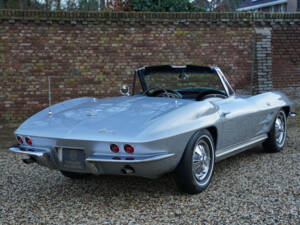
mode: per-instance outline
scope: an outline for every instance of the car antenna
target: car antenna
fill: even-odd
[[[48,76],[48,93],[49,105],[48,109],[49,109],[48,115],[51,116],[52,115],[51,106],[51,78],[52,77]]]

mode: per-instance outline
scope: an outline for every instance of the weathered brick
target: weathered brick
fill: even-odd
[[[240,93],[255,93],[276,89],[283,90],[291,97],[295,96],[299,98],[299,87],[300,33],[299,22],[292,25],[285,25],[292,20],[299,21],[300,15],[282,16],[280,24],[277,19],[268,14],[264,15],[256,14],[220,14],[216,17],[214,13],[185,13],[181,14],[171,13],[158,14],[154,13],[104,13],[54,13],[50,15],[46,12],[16,11],[0,10],[0,71],[0,117],[0,121],[7,120],[22,120],[48,105],[47,76],[52,76],[52,87],[53,103],[76,97],[85,96],[105,97],[119,95],[119,86],[123,83],[132,84],[133,70],[144,65],[169,64],[177,65],[186,64],[219,65],[229,79],[233,86]],[[267,19],[273,21],[273,25],[263,25],[258,21]]]

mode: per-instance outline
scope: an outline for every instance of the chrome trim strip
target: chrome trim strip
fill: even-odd
[[[171,65],[171,68],[177,69],[175,68],[183,69],[187,67],[186,65],[181,66],[175,65]]]
[[[228,97],[230,97],[230,93],[228,88],[223,78],[223,74],[219,68],[214,68],[223,86],[226,92]]]
[[[28,155],[42,157],[50,151],[40,149],[32,148],[26,148],[16,147],[12,147],[8,149],[10,150],[10,151],[18,153],[26,154]],[[35,151],[30,151],[27,149],[31,149]]]
[[[228,97],[232,95],[235,95],[235,92],[229,83],[222,71],[217,67],[216,66],[215,70],[217,73],[227,93]],[[230,90],[233,93],[231,94],[230,95]]]
[[[73,147],[61,145],[57,145],[53,147],[56,148],[68,149],[77,150],[81,150],[85,151],[86,149],[82,147]]]
[[[144,70],[145,68],[146,67],[141,67],[137,69],[136,68],[136,72],[141,71],[139,70]]]
[[[263,141],[268,138],[267,134],[263,134],[254,138],[247,142],[236,146],[230,147],[224,151],[216,155],[216,160],[217,162],[229,157],[233,155],[237,154],[246,150],[254,145],[255,145]]]
[[[93,155],[87,158],[86,159],[87,162],[96,162],[115,163],[125,163],[129,164],[136,163],[140,163],[156,161],[166,159],[172,157],[176,156],[175,155],[174,153],[167,153],[169,154],[153,155],[138,156],[134,155],[123,156],[107,155]]]

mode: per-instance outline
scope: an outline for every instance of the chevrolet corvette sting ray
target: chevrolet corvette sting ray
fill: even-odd
[[[88,174],[103,174],[137,176],[155,178],[167,173],[173,172],[178,187],[183,191],[191,194],[198,193],[206,189],[210,182],[214,171],[215,162],[226,158],[259,144],[263,144],[264,148],[270,152],[277,152],[282,151],[286,138],[287,116],[295,116],[292,102],[281,92],[269,92],[251,96],[236,94],[226,78],[218,67],[198,66],[191,65],[183,66],[166,66],[145,67],[137,69],[134,74],[132,91],[129,95],[129,86],[123,85],[120,92],[125,96],[105,98],[84,97],[65,101],[51,106],[34,115],[25,121],[14,133],[19,145],[9,148],[12,151],[30,156],[22,161],[29,163],[36,163],[49,168],[59,170],[64,175],[71,178],[81,178]]]

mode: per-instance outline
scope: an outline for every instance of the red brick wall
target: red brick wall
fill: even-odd
[[[272,34],[272,67],[273,85],[274,89],[283,91],[288,95],[293,97],[294,101],[298,104],[300,104],[300,26],[290,26],[284,28],[280,27],[273,29]]]
[[[134,70],[140,66],[168,64],[179,65],[185,64],[216,65],[220,67],[233,85],[240,92],[250,93],[255,83],[251,78],[253,74],[255,61],[255,26],[270,26],[263,20],[275,21],[276,15],[268,14],[253,16],[253,14],[217,14],[211,13],[193,14],[175,13],[171,14],[151,13],[109,13],[99,14],[84,13],[80,14],[59,12],[54,13],[44,12],[0,11],[0,121],[21,121],[47,106],[48,102],[47,85],[47,77],[52,76],[52,94],[54,103],[75,97],[86,96],[102,97],[119,95],[119,88],[122,83],[127,83],[131,84]],[[291,50],[287,59],[285,53],[281,54],[285,62],[291,60],[290,55],[295,55],[296,50]],[[295,82],[299,86],[298,78],[296,74],[289,83]],[[282,60],[276,58],[277,51],[273,47],[274,55],[274,60]],[[299,59],[293,65],[295,72],[299,63]],[[277,72],[285,71],[285,67],[278,67]],[[285,43],[279,43],[281,48],[285,48]],[[288,49],[294,45],[291,39]],[[286,20],[293,20],[291,15]],[[276,78],[275,83],[281,81]],[[281,15],[280,20],[285,19]]]

